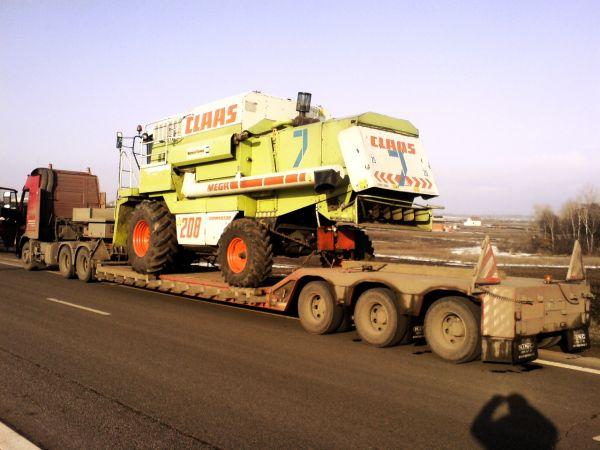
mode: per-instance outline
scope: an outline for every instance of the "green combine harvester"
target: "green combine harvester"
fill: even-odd
[[[321,107],[311,107],[311,94],[299,92],[297,101],[272,97],[259,92],[250,92],[198,107],[184,114],[173,116],[138,128],[137,136],[126,138],[117,133],[117,146],[120,150],[120,175],[115,228],[114,245],[126,252],[134,271],[145,274],[157,274],[180,267],[199,255],[215,256],[225,280],[233,286],[252,287],[259,285],[270,275],[274,256],[281,255],[295,257],[319,253],[324,264],[333,266],[343,259],[367,260],[374,254],[371,242],[359,226],[366,223],[387,223],[413,229],[432,230],[432,209],[414,202],[417,197],[428,199],[439,194],[417,130],[410,122],[374,113],[368,113],[332,120]]]

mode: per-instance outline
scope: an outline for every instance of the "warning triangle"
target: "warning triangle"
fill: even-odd
[[[566,279],[568,281],[581,281],[585,279],[585,266],[584,268],[581,246],[578,240],[576,240],[573,249]]]
[[[486,236],[481,246],[481,251],[477,265],[475,266],[474,277],[474,284],[497,284],[501,282],[493,249],[488,235]]]

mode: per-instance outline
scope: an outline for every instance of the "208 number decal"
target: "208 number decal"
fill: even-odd
[[[201,217],[183,217],[182,220],[182,224],[179,236],[179,238],[197,238],[199,237],[201,222]]]

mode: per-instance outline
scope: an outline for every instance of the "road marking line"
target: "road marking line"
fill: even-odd
[[[600,442],[600,435],[596,436],[595,435],[592,439],[595,441],[596,441]]]
[[[82,306],[53,298],[46,298],[46,300],[62,304],[73,307],[91,312],[98,314],[107,316],[111,315],[111,313],[95,309]]]
[[[0,264],[1,264],[9,266],[22,268],[22,264],[15,263],[2,260],[0,260]]]
[[[17,433],[7,426],[0,422],[0,448],[4,450],[39,450],[39,448],[22,436]]]
[[[533,362],[545,365],[558,367],[573,370],[600,375],[600,370],[567,364],[556,362],[538,359]]]

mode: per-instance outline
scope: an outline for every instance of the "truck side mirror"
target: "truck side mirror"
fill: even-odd
[[[117,132],[116,137],[116,147],[117,149],[121,149],[123,144],[123,137],[122,132]]]

